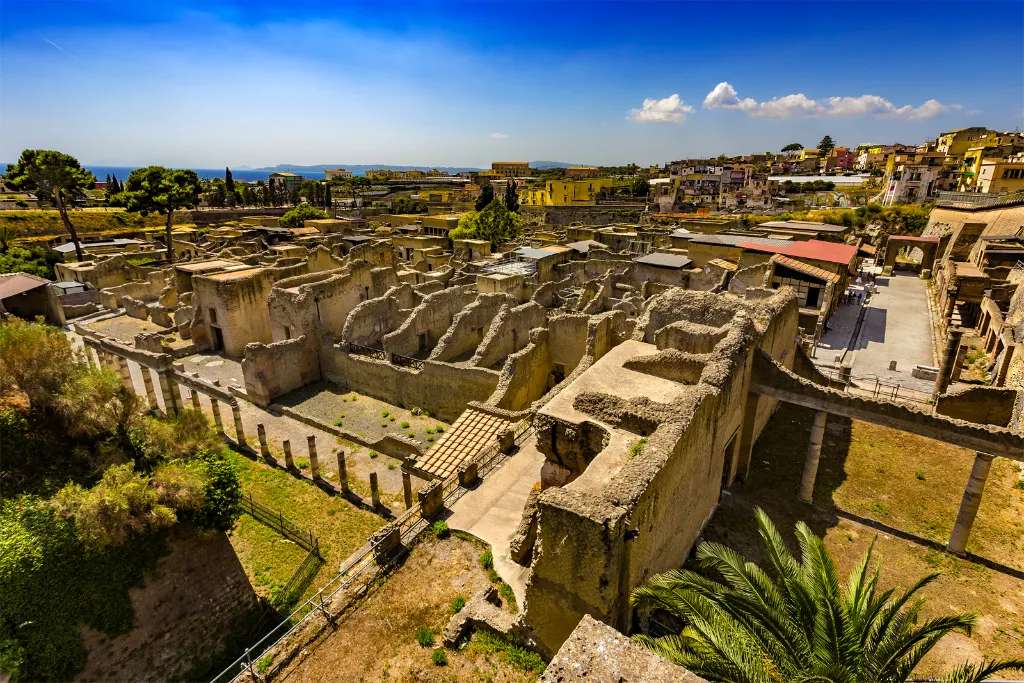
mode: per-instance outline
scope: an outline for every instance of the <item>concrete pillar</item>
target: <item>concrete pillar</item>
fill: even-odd
[[[402,469],[402,477],[404,500],[406,509],[410,509],[413,505],[411,474],[404,466]]]
[[[220,408],[220,403],[217,398],[210,396],[211,404],[211,409],[218,434],[224,437],[225,433]]]
[[[261,455],[267,462],[272,464],[275,462],[270,451],[266,435],[265,426],[261,423],[257,425],[257,432]]]
[[[140,368],[143,380],[144,388],[149,406],[154,410],[158,410],[159,406],[152,378],[152,371],[147,367],[141,364]]]
[[[976,452],[975,460],[966,486],[950,540],[947,547],[949,552],[959,555],[964,555],[967,541],[981,502],[984,487],[991,465],[994,456],[981,452]]]
[[[376,472],[370,472],[369,479],[371,491],[371,498],[372,506],[375,510],[381,507],[379,486],[378,481],[378,477]]]
[[[827,417],[827,413],[823,411],[816,411],[810,434],[801,482],[800,499],[807,503],[813,503],[813,494],[820,457]]]
[[[316,445],[316,439],[315,435],[309,435],[307,438],[307,444],[311,470],[313,479],[320,479],[320,470]]]
[[[231,405],[233,419],[236,436],[236,442],[243,447],[248,447],[244,432],[240,408],[236,400]]]
[[[158,377],[161,393],[165,407],[165,413],[169,415],[176,415],[180,409],[179,394],[174,381],[168,370],[158,370]]]
[[[336,454],[338,468],[339,486],[341,491],[346,494],[350,492],[347,475],[347,467],[345,451],[342,449],[337,449]]]
[[[191,401],[193,409],[198,412],[202,412],[202,409],[199,396],[199,392],[193,387],[189,387],[191,395]]]
[[[934,395],[937,396],[945,392],[949,385],[963,332],[962,328],[956,327],[950,327],[947,332],[947,341],[934,387]]]
[[[287,469],[295,471],[296,469],[290,445],[290,440],[283,440],[282,446]]]

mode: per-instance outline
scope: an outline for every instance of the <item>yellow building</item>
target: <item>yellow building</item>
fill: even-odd
[[[804,161],[808,159],[817,159],[820,155],[819,149],[814,148],[806,148],[801,150],[797,159],[799,161]]]
[[[968,127],[943,133],[938,136],[935,142],[935,151],[940,152],[950,157],[962,157],[969,148],[978,145],[985,140],[1000,135],[996,131],[992,131],[984,127]]]
[[[530,171],[529,162],[513,161],[496,161],[492,162],[491,173],[487,175],[502,177],[525,177],[530,175]]]
[[[628,181],[618,181],[612,178],[605,177],[580,180],[550,180],[540,186],[526,189],[520,192],[520,201],[523,206],[591,206],[596,204],[598,195],[603,190],[610,191],[612,188],[628,184]]]
[[[600,175],[600,169],[596,167],[581,167],[570,167],[565,169],[565,177],[569,179],[579,179],[596,177]]]
[[[980,165],[978,176],[977,191],[984,193],[1001,194],[1024,190],[1024,153],[1005,159],[984,159]]]

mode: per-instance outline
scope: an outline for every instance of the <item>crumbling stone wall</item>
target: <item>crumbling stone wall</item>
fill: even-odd
[[[523,348],[529,342],[529,331],[534,328],[545,326],[546,310],[541,306],[531,301],[519,306],[500,312],[495,318],[471,361],[472,365],[483,368],[494,368],[503,362],[511,354]]]
[[[475,298],[476,294],[471,287],[454,287],[427,295],[402,323],[399,327],[382,338],[382,345],[388,352],[411,357],[426,357],[449,328],[455,316],[469,303]]]
[[[457,314],[448,329],[438,342],[430,356],[431,360],[444,361],[457,361],[470,359],[483,340],[485,332],[502,309],[511,307],[515,303],[511,296],[500,294],[479,294],[476,299]]]
[[[678,291],[665,292],[652,299],[637,325],[632,344],[656,342],[658,351],[630,359],[622,366],[679,383],[676,397],[664,404],[642,395],[628,400],[609,393],[577,393],[571,413],[550,403],[535,419],[538,449],[545,454],[544,490],[538,500],[538,536],[526,601],[526,615],[543,649],[556,650],[582,615],[587,613],[625,632],[630,626],[629,592],[653,574],[681,565],[717,504],[722,484],[736,469],[742,425],[770,407],[748,402],[753,352],[763,346],[792,365],[797,313],[790,292],[780,291],[767,298],[748,301],[734,296]],[[610,370],[599,363],[589,367],[584,374],[599,373],[591,383],[599,387]],[[637,444],[640,436],[648,439],[635,453],[628,444]]]
[[[268,344],[253,343],[246,346],[244,358],[241,363],[246,393],[253,402],[262,406],[266,406],[277,397],[321,379],[319,356],[316,342],[311,338],[303,335],[296,338],[279,341]]]
[[[353,343],[371,347],[380,348],[382,339],[386,334],[395,329],[403,322],[410,309],[402,307],[412,296],[412,290],[407,284],[390,289],[384,296],[365,301],[354,308],[347,318],[341,336],[343,344]]]

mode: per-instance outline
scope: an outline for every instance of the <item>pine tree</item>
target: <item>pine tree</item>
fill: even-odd
[[[821,157],[827,156],[830,151],[835,147],[835,143],[829,135],[825,135],[819,143],[817,148],[819,151]]]
[[[504,201],[506,208],[511,212],[518,212],[519,206],[519,200],[517,190],[517,185],[514,179],[510,178],[506,186]]]

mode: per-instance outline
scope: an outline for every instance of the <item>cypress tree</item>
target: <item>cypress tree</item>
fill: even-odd
[[[475,210],[480,211],[494,200],[494,191],[492,186],[489,184],[484,186],[475,204]]]
[[[517,190],[517,185],[514,179],[510,178],[505,191],[504,202],[507,209],[511,212],[518,212],[519,206],[519,202]]]

